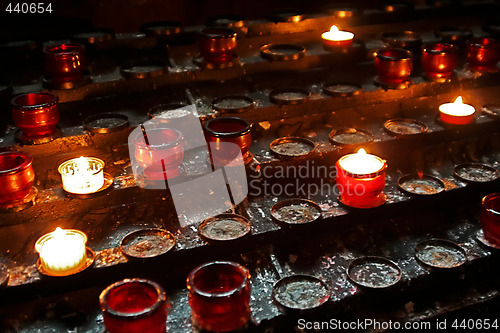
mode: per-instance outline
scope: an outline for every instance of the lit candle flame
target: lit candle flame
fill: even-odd
[[[89,170],[88,166],[88,162],[86,158],[82,156],[76,160],[76,161],[74,173],[87,173]]]
[[[362,155],[366,155],[366,151],[362,148],[360,148],[357,153],[358,154]]]
[[[454,103],[457,104],[463,104],[463,101],[462,96],[458,96],[455,100]]]
[[[338,27],[335,25],[334,25],[330,28],[330,32],[333,33],[338,33],[340,31]]]
[[[64,234],[63,230],[59,227],[57,227],[54,232],[54,238],[61,238]]]

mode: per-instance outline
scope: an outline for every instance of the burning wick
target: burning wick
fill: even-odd
[[[468,124],[473,122],[474,118],[475,108],[471,105],[462,103],[462,97],[458,96],[453,103],[445,103],[439,106],[440,115],[440,119],[444,122],[449,124],[460,125]]]
[[[329,31],[323,33],[321,37],[325,46],[336,47],[347,47],[351,45],[354,37],[354,33],[346,31],[342,31],[334,24]]]

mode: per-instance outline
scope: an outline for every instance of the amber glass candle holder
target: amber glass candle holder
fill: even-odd
[[[27,153],[16,151],[0,152],[0,205],[8,205],[24,198],[29,194],[35,178],[35,174],[32,165],[33,158]]]
[[[244,119],[236,117],[218,117],[205,122],[203,126],[205,133],[206,140],[209,145],[210,153],[212,160],[216,165],[223,165],[231,163],[241,153],[244,161],[247,162],[251,156],[249,151],[252,139],[251,134],[251,125]]]
[[[444,43],[432,43],[426,44],[422,47],[422,55],[421,59],[423,68],[426,76],[430,79],[442,79],[451,77],[454,70],[458,65],[459,58],[458,47],[452,44]]]
[[[126,279],[108,286],[100,295],[99,299],[100,305],[103,315],[104,322],[107,332],[112,333],[166,333],[167,310],[166,295],[162,287],[155,282],[143,279]]]
[[[46,70],[50,77],[55,82],[73,82],[78,81],[84,78],[84,72],[86,68],[86,62],[85,49],[84,45],[75,43],[70,43],[66,44],[60,44],[46,47],[43,52],[44,54],[45,66]]]
[[[183,140],[183,134],[176,129],[168,128],[152,128],[139,133],[134,137],[135,157],[137,164],[143,168],[143,172],[145,177],[152,180],[164,180],[179,176],[179,167],[183,160],[184,153]]]
[[[375,59],[375,66],[378,77],[377,79],[380,83],[389,85],[398,84],[407,81],[413,69],[412,53],[408,50],[396,48],[385,48],[377,51]]]
[[[11,104],[13,108],[13,119],[16,125],[22,132],[26,138],[40,138],[52,135],[54,132],[59,119],[59,110],[58,105],[59,97],[53,93],[47,92],[34,92],[20,95],[12,99]]]
[[[497,71],[496,65],[500,59],[500,41],[496,39],[488,37],[483,38],[479,37],[470,40],[466,45],[466,57],[468,64],[469,68],[475,71]]]
[[[480,216],[481,224],[483,231],[485,239],[489,242],[496,246],[500,246],[500,193],[493,193],[486,196],[482,199],[482,204]]]
[[[191,308],[191,316],[193,324],[199,329],[216,332],[226,332],[239,329],[246,325],[251,316],[250,303],[250,275],[248,270],[241,265],[233,262],[211,262],[198,267],[191,272],[187,279],[187,287],[189,291],[189,304]]]
[[[237,35],[236,31],[228,28],[218,27],[212,27],[200,30],[198,38],[198,45],[201,55],[207,63],[225,63],[233,60],[237,44],[236,39]]]

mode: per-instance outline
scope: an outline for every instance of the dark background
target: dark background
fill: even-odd
[[[66,34],[88,27],[111,28],[117,32],[136,32],[143,23],[159,20],[173,20],[182,22],[184,26],[203,25],[210,16],[222,14],[239,14],[250,20],[259,19],[265,19],[272,10],[295,8],[306,13],[320,13],[328,4],[341,3],[357,3],[365,9],[372,7],[380,7],[385,3],[391,1],[374,0],[370,1],[328,0],[227,0],[65,0],[38,0],[46,4],[51,3],[53,11],[51,14],[36,14],[8,13],[5,10],[10,2],[14,5],[21,1],[0,0],[1,5],[0,28],[0,38],[4,40],[35,38],[39,37],[43,39],[43,35],[49,31],[53,39],[56,31],[63,39]],[[443,2],[458,2],[462,0],[410,0],[417,5],[438,1]],[[463,2],[478,2],[482,0],[463,0]],[[31,0],[25,0],[26,3],[36,2]]]

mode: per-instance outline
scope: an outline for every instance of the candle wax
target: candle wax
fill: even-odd
[[[363,150],[365,149],[360,149],[357,154],[352,154],[344,156],[339,162],[340,166],[346,171],[353,174],[359,174],[361,175],[374,173],[380,171],[384,166],[384,161],[380,159],[374,155],[368,154]]]
[[[473,106],[468,104],[464,104],[462,101],[462,97],[460,96],[452,103],[448,103],[442,104],[439,108],[440,112],[450,115],[455,116],[469,116],[475,113],[475,109]]]
[[[337,41],[345,41],[353,39],[354,35],[353,33],[346,31],[340,31],[335,25],[331,27],[330,31],[322,33],[322,38],[326,40]]]
[[[58,168],[61,175],[63,187],[67,192],[78,194],[87,194],[96,192],[104,185],[104,178],[103,171],[104,163],[101,159],[86,157],[81,157],[66,161]]]

